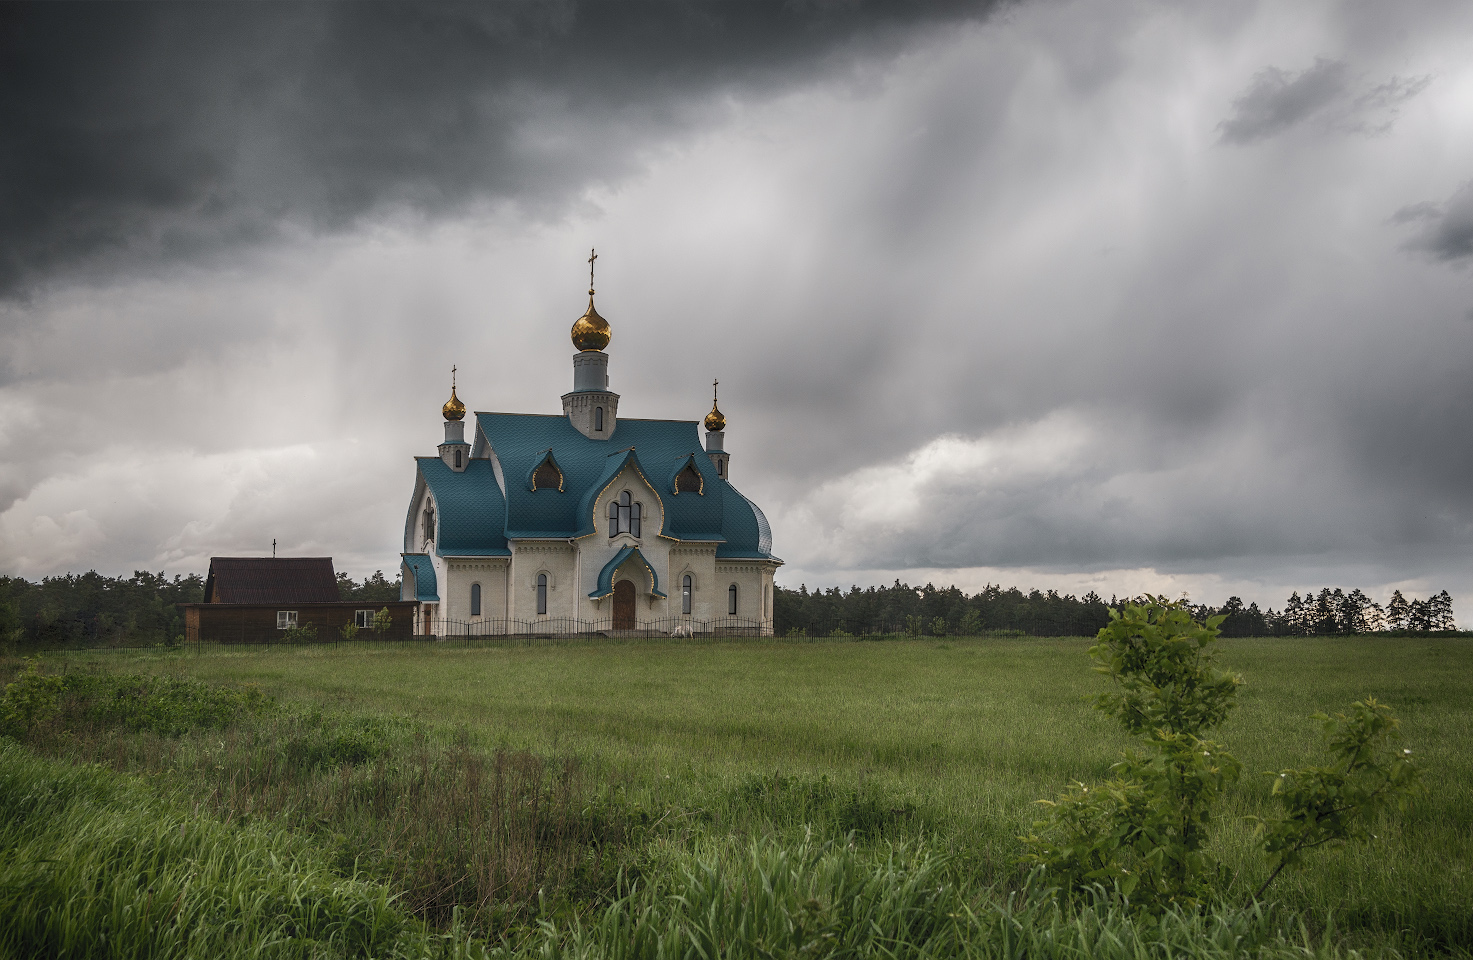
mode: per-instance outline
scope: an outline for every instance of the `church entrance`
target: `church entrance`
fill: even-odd
[[[613,629],[636,629],[635,587],[632,581],[625,579],[618,581],[615,585],[613,593]]]

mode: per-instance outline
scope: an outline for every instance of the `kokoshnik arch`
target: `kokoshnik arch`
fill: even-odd
[[[444,437],[437,457],[416,457],[416,477],[405,525],[401,597],[421,604],[417,632],[441,635],[556,634],[611,632],[772,633],[773,577],[782,561],[772,555],[770,526],[761,510],[732,486],[724,443],[725,418],[715,402],[705,418],[705,447],[697,431],[702,421],[619,419],[617,394],[610,391],[607,353],[612,327],[596,312],[591,269],[589,305],[573,326],[573,390],[562,397],[562,415],[474,412],[472,441],[464,440],[466,409],[455,389],[443,407]]]

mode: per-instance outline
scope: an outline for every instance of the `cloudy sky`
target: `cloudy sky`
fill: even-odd
[[[433,454],[452,363],[471,409],[554,413],[571,382],[569,325],[584,310],[587,249],[599,248],[598,307],[614,326],[610,373],[624,416],[698,419],[719,376],[734,482],[768,512],[788,586],[911,581],[1181,593],[1216,603],[1233,593],[1278,607],[1291,588],[1450,589],[1466,624],[1473,616],[1473,11],[1464,0],[1269,3],[1197,2],[811,3],[634,3],[5,6],[0,19],[0,572],[32,578],[75,570],[201,572],[212,555],[326,554],[354,575],[395,568],[416,454]]]

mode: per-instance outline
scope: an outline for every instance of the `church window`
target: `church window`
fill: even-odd
[[[676,495],[687,492],[702,493],[702,478],[692,463],[687,462],[686,466],[677,474],[675,484]]]
[[[686,615],[690,615],[692,611],[692,576],[688,574],[683,577],[682,584],[682,614]]]
[[[432,505],[427,505],[424,514],[424,536],[426,540],[435,540],[435,512]]]
[[[470,598],[470,612],[471,616],[481,616],[481,586],[478,582],[471,585]]]
[[[609,512],[609,521],[610,538],[624,532],[637,537],[641,537],[641,504],[632,500],[631,494],[624,490],[616,500],[610,503]]]
[[[717,465],[718,475],[724,478],[724,461],[718,460]]]
[[[535,470],[532,477],[532,490],[553,489],[561,490],[563,485],[563,475],[550,453]]]
[[[738,590],[737,585],[733,583],[729,586],[728,595],[728,614],[734,616],[737,614]]]
[[[604,428],[604,412],[602,406],[597,406],[594,412],[594,431],[601,432]]]
[[[462,451],[457,448],[454,452],[454,466],[457,470],[462,467]]]
[[[546,574],[538,574],[536,591],[537,595],[537,613],[540,615],[546,615],[548,611],[548,579]]]

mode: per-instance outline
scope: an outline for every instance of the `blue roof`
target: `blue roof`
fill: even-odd
[[[405,554],[402,561],[412,574],[415,587],[415,600],[423,602],[439,602],[436,577],[430,557],[425,554]]]
[[[504,501],[486,459],[473,459],[464,473],[457,474],[436,458],[420,458],[420,466],[441,510],[439,554],[471,554],[474,546],[507,555],[506,538],[568,538],[590,534],[595,525],[592,506],[598,495],[626,464],[633,464],[658,492],[666,519],[660,534],[675,539],[717,542],[717,558],[771,559],[771,532],[761,511],[720,476],[701,445],[696,421],[619,419],[610,440],[594,440],[581,435],[563,415],[476,413],[477,425],[499,459],[507,485]],[[563,489],[530,490],[526,479],[551,451],[564,476]],[[702,491],[674,492],[674,476],[689,461],[702,476]],[[499,526],[490,516],[500,510]]]
[[[596,590],[588,594],[590,598],[600,599],[613,593],[612,577],[621,565],[633,556],[645,567],[650,577],[651,592],[654,596],[662,598],[666,596],[659,588],[658,575],[654,567],[646,559],[637,547],[626,546],[619,551],[604,566],[599,573]]]
[[[456,472],[437,457],[417,458],[420,472],[433,495],[438,512],[438,530],[435,549],[440,556],[511,556],[505,533],[505,504],[489,461],[481,459],[469,460],[464,472]]]

